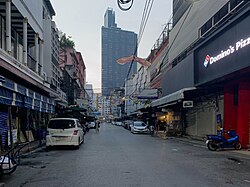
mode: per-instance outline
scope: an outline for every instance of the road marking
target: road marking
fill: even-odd
[[[250,183],[250,180],[244,180],[245,182]]]

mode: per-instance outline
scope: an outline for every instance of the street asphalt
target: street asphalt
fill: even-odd
[[[161,139],[157,137],[152,137],[148,135],[137,134],[133,134],[121,127],[113,126],[110,124],[101,124],[100,133],[95,133],[95,130],[90,130],[85,137],[85,142],[78,150],[66,147],[58,147],[52,150],[38,149],[22,158],[21,165],[17,168],[16,172],[9,176],[4,176],[2,180],[8,187],[25,187],[38,187],[71,186],[96,187],[100,186],[109,187],[183,187],[211,187],[209,186],[217,187],[233,187],[237,186],[250,187],[250,156],[231,150],[227,150],[212,152],[207,150],[204,142],[189,140],[186,138],[175,138]]]

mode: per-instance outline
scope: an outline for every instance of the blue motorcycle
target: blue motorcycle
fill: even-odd
[[[229,138],[230,139],[226,139],[223,135],[207,135],[207,139],[206,143],[209,150],[212,151],[216,151],[217,149],[226,148],[233,148],[237,150],[239,150],[243,147],[242,146],[239,140],[239,136],[237,134],[234,130],[229,130],[229,131],[225,133],[228,134]]]

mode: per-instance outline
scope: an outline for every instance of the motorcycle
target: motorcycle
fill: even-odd
[[[237,150],[239,150],[243,147],[242,146],[239,140],[239,136],[237,134],[234,130],[229,130],[228,132],[224,132],[230,137],[228,139],[223,136],[222,134],[220,135],[207,135],[207,139],[206,144],[209,150],[212,151],[216,151],[217,149],[226,148],[233,148]]]
[[[84,133],[84,136],[89,130],[88,126],[85,124],[83,124],[81,125]]]

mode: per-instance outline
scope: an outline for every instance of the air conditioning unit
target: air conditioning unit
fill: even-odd
[[[183,101],[183,108],[189,108],[193,107],[193,101]]]

